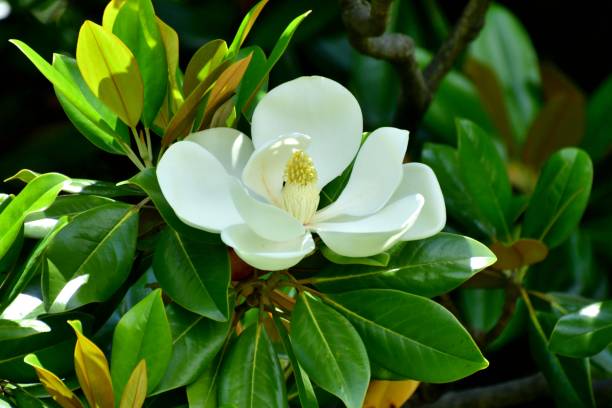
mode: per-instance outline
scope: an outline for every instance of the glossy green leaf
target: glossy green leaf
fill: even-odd
[[[88,134],[91,136],[95,135],[96,141],[91,140],[94,144],[108,152],[115,153],[122,153],[124,150],[117,142],[123,138],[120,134],[115,134],[112,128],[102,121],[100,121],[100,114],[87,102],[77,84],[69,78],[62,74],[24,43],[18,40],[11,40],[11,42],[19,48],[45,77],[53,84],[57,94],[63,107],[69,111],[69,118],[85,123],[76,127],[80,130],[83,125],[93,123],[102,131]],[[69,103],[66,104],[62,103],[64,99]],[[107,136],[112,134],[112,139]]]
[[[150,197],[163,219],[172,229],[182,235],[188,236],[196,240],[206,242],[210,244],[222,244],[218,234],[212,234],[189,226],[181,221],[176,215],[164,197],[159,186],[155,170],[151,167],[142,171],[128,181],[130,183],[139,187]]]
[[[0,319],[0,342],[6,340],[12,340],[50,331],[50,327],[42,321],[34,319],[26,319],[16,320]]]
[[[486,223],[491,225],[493,229],[487,232],[495,240],[507,241],[511,239],[509,226],[507,222],[512,191],[504,163],[495,146],[492,137],[472,122],[465,120],[457,120],[458,144],[458,162],[463,182],[468,192],[473,197],[473,202],[477,207],[477,212],[483,216]]]
[[[490,222],[479,213],[479,207],[474,198],[468,191],[466,186],[461,177],[460,166],[457,151],[448,145],[426,143],[423,148],[422,153],[422,161],[433,169],[440,184],[444,197],[447,210],[449,217],[463,225],[468,235],[485,237],[489,236],[489,232],[494,229]]]
[[[219,406],[217,402],[218,398],[218,386],[222,363],[223,352],[221,352],[213,361],[212,363],[205,367],[197,379],[187,387],[187,397],[190,407],[207,408],[218,408]]]
[[[138,228],[138,213],[137,208],[126,204],[114,203],[91,209],[73,218],[49,243],[43,265],[43,295],[47,306],[54,312],[74,308],[89,303],[107,300],[124,282],[130,271],[135,251]]]
[[[462,312],[462,317],[468,326],[475,331],[481,333],[485,333],[491,330],[495,325],[501,316],[504,305],[505,297],[504,289],[488,288],[467,288],[459,291],[458,296],[458,305]]]
[[[590,193],[593,175],[593,168],[590,158],[585,152],[575,148],[565,148],[554,154],[546,163],[543,168],[525,214],[522,232],[522,236],[543,240],[551,248],[558,246],[567,238],[578,224],[586,207]]]
[[[166,128],[171,118],[177,110],[179,106],[183,103],[184,99],[182,88],[179,84],[179,77],[181,73],[179,65],[179,40],[178,35],[174,29],[162,21],[161,19],[157,18],[157,22],[164,46],[168,71],[168,82],[167,93],[157,118],[155,124],[161,123],[163,129]]]
[[[0,214],[0,258],[4,257],[17,237],[24,221],[26,216],[32,213],[46,209],[53,202],[65,183],[68,181],[68,178],[58,173],[49,173],[38,176],[21,191],[6,207]]]
[[[166,309],[167,316],[169,321],[172,334],[173,351],[170,362],[163,378],[156,388],[154,394],[159,393],[193,383],[197,379],[204,369],[212,364],[215,357],[221,348],[228,333],[230,325],[230,321],[222,322],[217,322],[187,311],[176,304],[170,304]]]
[[[229,259],[227,248],[222,245],[212,245],[181,235],[168,227],[162,234],[155,252],[153,268],[160,285],[174,301],[191,311],[215,320],[222,321],[227,320],[229,315],[228,293],[231,276]]]
[[[493,130],[493,126],[487,112],[484,107],[476,87],[467,77],[458,71],[452,69],[442,80],[423,119],[423,123],[426,128],[434,132],[437,138],[452,145],[456,144],[455,129],[455,118],[459,117],[467,119],[476,123],[488,132]],[[432,57],[430,53],[422,48],[416,48],[416,57],[419,64],[423,68],[428,64]]]
[[[612,343],[612,301],[605,301],[594,303],[584,307],[577,312],[568,314],[560,318],[553,330],[549,343],[549,348],[552,352],[571,357],[579,358],[592,356],[600,352]]]
[[[341,314],[308,294],[303,293],[299,296],[292,314],[291,342],[298,361],[311,379],[322,388],[340,398],[348,408],[361,408],[365,397],[370,378],[370,367],[365,347],[356,330]]]
[[[35,248],[29,255],[27,261],[21,266],[13,271],[4,281],[0,287],[0,311],[4,311],[19,295],[30,281],[34,275],[43,273],[42,272],[45,261],[44,256],[46,253],[48,245],[59,232],[68,222],[66,218],[60,218],[54,228],[45,238],[41,240]]]
[[[185,71],[183,83],[183,93],[188,96],[200,83],[220,65],[227,55],[228,49],[225,40],[216,39],[206,43],[199,48],[194,54],[190,60]]]
[[[297,360],[293,351],[293,347],[286,328],[277,314],[273,316],[275,327],[279,334],[285,350],[291,364],[295,381],[298,391],[299,398],[302,408],[317,408],[319,407],[315,392],[308,376]]]
[[[58,197],[53,204],[43,211],[30,214],[26,219],[26,221],[30,221],[45,218],[58,218],[63,216],[72,217],[91,209],[113,203],[114,200],[104,197],[92,195],[68,195]]]
[[[231,58],[237,54],[253,26],[259,15],[265,6],[268,2],[268,0],[261,0],[250,9],[243,19],[228,50],[228,57]]]
[[[493,4],[488,10],[484,27],[477,38],[470,46],[469,55],[493,69],[502,85],[510,122],[515,139],[520,143],[524,141],[527,134],[527,130],[539,109],[539,99],[540,77],[537,56],[526,31],[518,19],[502,6]]]
[[[132,372],[121,397],[119,408],[141,408],[144,404],[147,392],[148,384],[146,360],[142,359]]]
[[[168,78],[168,69],[165,49],[151,0],[126,0],[118,12],[114,21],[112,31],[132,52],[136,60],[141,75],[144,88],[144,99],[142,115],[142,121],[145,126],[150,127],[162,105],[167,92]]]
[[[432,297],[452,290],[481,270],[493,264],[496,260],[494,254],[484,245],[468,237],[445,233],[441,233],[433,237],[417,241],[403,242],[390,249],[391,258],[387,266],[381,267],[361,265],[332,265],[323,269],[322,272],[309,280],[324,292],[340,292],[359,289],[395,289],[428,297]]]
[[[113,337],[111,363],[111,373],[115,395],[115,400],[118,401],[133,371],[142,359],[146,361],[148,389],[148,393],[154,390],[161,380],[170,361],[172,353],[172,336],[170,326],[165,312],[160,289],[152,292],[123,316],[117,325]]]
[[[223,361],[223,366],[220,372],[218,400],[218,406],[231,405],[243,408],[249,408],[268,407],[272,408],[287,407],[287,399],[283,374],[275,350],[263,324],[258,323],[251,325],[242,332],[235,343],[231,345]]]
[[[595,407],[588,359],[577,359],[554,355],[547,349],[547,338],[551,331],[556,319],[553,315],[544,313],[530,314],[531,322],[529,329],[529,342],[533,358],[546,378],[557,406],[586,407]]]
[[[344,314],[355,327],[365,344],[369,355],[377,364],[406,378],[435,383],[456,381],[488,366],[488,362],[484,358],[469,334],[450,312],[435,302],[426,298],[394,290],[371,289],[343,293],[332,296],[327,302]]]
[[[268,64],[266,56],[262,49],[257,46],[251,46],[240,51],[253,54],[251,60],[237,91],[235,106],[237,112],[242,112],[249,121],[251,119],[255,104],[249,104],[248,109],[244,106],[252,95],[255,100],[259,92],[266,88],[266,80],[268,73]]]
[[[70,373],[74,372],[73,355],[76,339],[72,330],[65,321],[78,318],[86,329],[90,328],[93,320],[92,316],[78,312],[70,312],[51,315],[41,315],[37,319],[48,326],[51,330],[27,336],[0,341],[0,378],[8,378],[17,383],[32,383],[37,381],[36,373],[22,360],[27,354],[34,353],[46,368],[58,375],[63,377]]]
[[[587,107],[586,132],[582,141],[581,146],[591,157],[594,162],[598,162],[609,152],[612,145],[612,123],[609,117],[609,113],[612,109],[612,76],[609,76],[597,89],[588,102]]]
[[[92,92],[125,123],[134,128],[138,123],[143,110],[143,82],[136,59],[131,51],[119,38],[102,27],[90,21],[86,21],[81,27],[77,44],[76,58],[79,69],[83,78]]]
[[[268,58],[265,73],[257,84],[253,89],[253,92],[247,97],[242,109],[244,110],[249,109],[251,103],[253,103],[257,92],[263,84],[267,75],[269,74],[274,66],[284,53],[295,32],[301,23],[310,13],[310,11],[308,11],[292,20],[283,32],[271,52]]]
[[[62,93],[59,87],[55,86],[56,95],[66,114],[75,127],[91,142],[98,147],[111,153],[124,154],[124,150],[121,143],[129,145],[130,138],[127,126],[101,101],[91,91],[82,77],[75,59],[61,54],[54,54],[52,65],[58,72],[70,80],[77,88],[81,95],[84,104],[88,104],[99,116],[96,121],[88,117]]]
[[[389,263],[390,257],[389,253],[385,252],[369,257],[353,258],[355,257],[346,257],[333,252],[330,248],[326,246],[322,246],[321,251],[322,255],[328,260],[336,264],[347,265],[351,265],[355,264],[375,266],[385,266]]]

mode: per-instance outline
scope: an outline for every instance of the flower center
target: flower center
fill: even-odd
[[[317,172],[310,157],[303,150],[296,150],[288,161],[286,165],[284,176],[284,185],[282,189],[282,207],[302,223],[307,223],[316,212],[319,202],[319,192],[316,185],[317,179]]]

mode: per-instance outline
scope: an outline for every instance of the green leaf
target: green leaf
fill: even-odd
[[[45,388],[53,398],[56,401],[64,408],[82,408],[83,406],[78,398],[57,375],[43,367],[36,355],[30,354],[24,358],[25,362],[34,368],[41,382]]]
[[[162,234],[155,252],[153,264],[154,271],[161,287],[176,302],[188,310],[218,321],[228,320],[229,312],[228,293],[231,275],[228,252],[224,245],[212,245],[181,235],[168,227]]]
[[[540,102],[538,92],[540,88],[540,77],[537,56],[526,31],[518,19],[506,9],[494,3],[488,10],[484,27],[477,38],[470,46],[469,55],[482,63],[491,67],[496,74],[503,87],[506,104],[513,133],[516,141],[520,144],[524,141],[529,127],[539,109]]]
[[[186,96],[190,95],[192,91],[212,73],[223,61],[226,58],[228,50],[226,42],[220,39],[216,39],[206,43],[199,48],[194,54],[190,60],[185,71],[183,83],[183,91]]]
[[[235,107],[238,113],[242,112],[248,120],[251,120],[255,104],[250,104],[247,109],[245,106],[249,98],[253,95],[256,100],[259,91],[265,89],[268,72],[267,59],[262,49],[257,46],[254,46],[243,49],[239,55],[243,53],[252,53],[252,58],[237,91]]]
[[[0,259],[4,257],[11,247],[18,235],[26,216],[32,213],[46,209],[53,202],[68,178],[58,173],[49,173],[38,176],[23,189],[6,207],[0,214]]]
[[[93,137],[95,133],[96,141],[94,142],[91,138],[92,143],[106,151],[120,154],[125,152],[118,142],[124,138],[115,132],[106,122],[100,121],[100,114],[87,101],[77,84],[69,78],[62,74],[24,43],[18,40],[11,40],[12,43],[17,46],[36,67],[54,86],[55,90],[65,110],[67,106],[70,113],[67,113],[70,119],[85,123],[92,123],[102,131],[89,134]],[[81,131],[84,125],[75,126]],[[112,140],[106,135],[112,135]],[[63,103],[64,98],[68,104]]]
[[[311,11],[308,11],[292,20],[283,32],[271,52],[267,60],[267,64],[265,69],[265,73],[261,78],[258,84],[253,88],[253,92],[247,97],[242,109],[243,111],[249,109],[251,103],[253,103],[257,92],[264,82],[266,77],[271,71],[274,66],[278,61],[285,51],[295,32],[303,20],[309,15]]]
[[[423,119],[424,126],[435,133],[437,137],[447,143],[456,145],[455,128],[456,130],[455,118],[459,117],[471,120],[476,123],[488,132],[493,131],[493,126],[477,90],[473,83],[464,75],[458,71],[452,69],[442,80]],[[429,63],[432,57],[428,51],[422,48],[416,48],[416,57],[419,64],[423,69]]]
[[[609,152],[612,145],[612,123],[610,122],[609,113],[612,109],[612,76],[610,76],[598,88],[589,100],[587,105],[586,132],[582,141],[581,146],[591,157],[594,162],[598,162]]]
[[[535,238],[543,241],[551,248],[558,246],[567,238],[578,224],[586,207],[590,193],[593,175],[593,168],[589,156],[581,150],[574,148],[565,148],[554,154],[544,165],[528,207],[526,211],[521,236]]]
[[[358,264],[362,265],[379,266],[385,266],[389,263],[390,257],[389,253],[385,252],[369,257],[363,257],[359,258],[351,257],[346,257],[338,254],[334,252],[326,246],[321,246],[320,250],[323,256],[328,260],[336,264],[347,265],[351,265]]]
[[[478,332],[483,333],[490,331],[501,317],[505,299],[505,293],[504,289],[484,288],[469,288],[459,290],[458,297],[458,304],[462,312],[462,316],[468,326]]]
[[[144,88],[144,99],[142,115],[142,122],[147,128],[151,126],[161,107],[167,92],[168,78],[168,69],[165,49],[151,0],[127,0],[120,9],[114,21],[112,31],[132,52],[136,60],[141,75]]]
[[[162,194],[157,178],[155,168],[147,168],[131,178],[128,182],[139,187],[150,197],[163,219],[172,229],[182,235],[187,236],[196,240],[213,244],[222,244],[218,234],[212,234],[189,226],[181,221],[176,215]]]
[[[494,144],[491,136],[486,133],[472,122],[465,120],[457,120],[458,144],[458,163],[464,185],[471,196],[473,204],[477,205],[477,211],[492,228],[488,233],[494,239],[506,242],[511,240],[511,234],[507,220],[512,192],[505,165]]]
[[[172,336],[170,326],[165,312],[160,289],[152,292],[123,316],[117,325],[113,337],[111,363],[111,373],[116,403],[122,394],[132,372],[143,358],[146,362],[148,383],[148,394],[152,392],[162,379],[170,361],[172,353]]]
[[[324,292],[340,292],[359,289],[395,289],[423,296],[432,297],[452,290],[481,270],[493,264],[496,260],[494,254],[484,245],[468,237],[445,233],[441,233],[427,239],[400,243],[390,250],[391,259],[387,266],[382,267],[359,265],[332,265],[323,269],[322,272],[309,280]]]
[[[343,293],[332,296],[327,302],[344,314],[355,327],[365,344],[371,359],[384,368],[410,379],[434,383],[455,381],[487,367],[488,363],[484,358],[469,334],[450,312],[432,300],[394,290],[371,289]]]
[[[268,1],[269,0],[261,0],[250,9],[243,19],[228,50],[228,58],[233,58],[238,52],[253,26],[256,20]]]
[[[93,93],[125,123],[134,128],[138,123],[143,110],[143,82],[136,59],[130,50],[118,37],[107,31],[102,27],[90,21],[86,21],[81,27],[77,43],[76,58],[79,69],[83,78]]]
[[[92,209],[78,215],[55,235],[48,246],[43,267],[43,295],[46,305],[54,312],[78,307],[85,304],[107,300],[124,282],[130,271],[136,247],[136,241],[138,230],[138,212],[136,207],[120,203],[114,203]]]
[[[69,217],[73,217],[90,209],[113,203],[114,200],[104,197],[92,195],[68,195],[58,197],[53,204],[43,211],[30,214],[26,219],[26,221],[30,221],[45,218],[58,218],[64,216]]]
[[[223,366],[220,373],[218,400],[218,406],[231,405],[243,408],[249,408],[268,407],[272,408],[288,406],[283,374],[274,348],[262,323],[259,322],[251,325],[242,332],[235,343],[231,345],[227,355],[223,361]]]
[[[216,322],[185,310],[176,304],[170,304],[166,309],[167,316],[169,321],[173,339],[172,343],[173,347],[172,356],[164,376],[154,391],[157,394],[186,385],[193,383],[202,372],[204,368],[210,366],[222,346],[230,328],[230,322]]]
[[[222,364],[222,357],[225,353],[222,351],[213,361],[212,363],[206,366],[198,378],[187,387],[187,396],[190,407],[207,408],[218,408],[219,406],[217,402],[218,396],[218,385]]]
[[[319,406],[313,387],[308,376],[297,360],[293,351],[293,347],[286,329],[279,317],[275,314],[273,318],[275,326],[279,334],[285,350],[289,359],[292,368],[300,402],[302,408],[318,408]]]
[[[365,347],[356,330],[341,314],[307,294],[301,293],[292,312],[291,342],[298,361],[310,378],[322,388],[340,398],[348,408],[361,408],[365,397],[370,377],[370,367]]]
[[[91,91],[82,77],[75,59],[61,54],[54,54],[52,66],[74,84],[80,93],[84,104],[88,104],[98,115],[97,121],[89,118],[61,92],[60,87],[54,86],[56,95],[66,114],[75,127],[91,142],[98,147],[111,153],[125,154],[120,142],[129,145],[130,137],[127,126],[101,101]]]
[[[48,233],[46,237],[38,243],[36,247],[29,255],[26,262],[5,279],[0,288],[0,312],[4,311],[19,295],[31,280],[34,275],[42,273],[43,267],[45,261],[43,256],[45,255],[48,245],[67,223],[67,218],[60,218],[52,231]]]
[[[549,349],[553,352],[563,355],[577,358],[593,356],[605,349],[608,345],[612,343],[612,301],[608,300],[602,302],[594,303],[582,308],[577,312],[568,314],[560,318],[552,333],[549,344]]]
[[[34,319],[28,319],[14,320],[0,319],[0,342],[6,340],[12,340],[50,331],[50,327],[42,321]]]
[[[530,314],[531,322],[529,326],[529,342],[533,358],[546,378],[557,406],[584,407],[595,407],[588,359],[576,359],[560,356],[556,356],[547,349],[547,338],[551,331],[556,319],[552,314],[538,313]]]

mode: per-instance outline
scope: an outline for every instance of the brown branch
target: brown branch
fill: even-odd
[[[549,398],[552,394],[542,373],[533,375],[497,384],[458,391],[452,391],[445,394],[433,403],[420,403],[415,400],[409,400],[405,407],[410,408],[469,408],[473,407],[486,408],[497,408],[521,406],[542,398]],[[612,401],[612,380],[593,381],[593,389],[598,406],[608,406]]]
[[[414,127],[424,115],[441,80],[452,67],[455,60],[481,29],[490,0],[470,0],[463,13],[450,35],[423,73],[418,66],[415,55],[415,46],[411,37],[398,33],[385,33],[390,7],[393,0],[340,0],[343,21],[347,29],[349,39],[354,48],[364,55],[387,61],[395,67],[401,79],[404,101],[408,108],[407,123],[409,127]]]
[[[431,93],[435,93],[442,79],[450,70],[458,57],[472,40],[474,40],[484,25],[486,12],[490,4],[490,0],[470,0],[464,10],[453,30],[424,71],[424,76]]]

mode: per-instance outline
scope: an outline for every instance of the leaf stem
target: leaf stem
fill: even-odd
[[[120,142],[123,149],[128,158],[132,161],[135,166],[141,171],[145,169],[145,167],[133,151],[130,146],[122,142]]]
[[[535,328],[544,340],[548,339],[547,338],[542,327],[539,322],[535,309],[532,304],[528,294],[524,287],[520,287],[520,293],[525,303],[530,317]]]
[[[151,139],[150,130],[148,127],[145,127],[146,143],[148,154],[148,158],[150,167],[152,167],[153,154],[152,149],[152,143]]]

